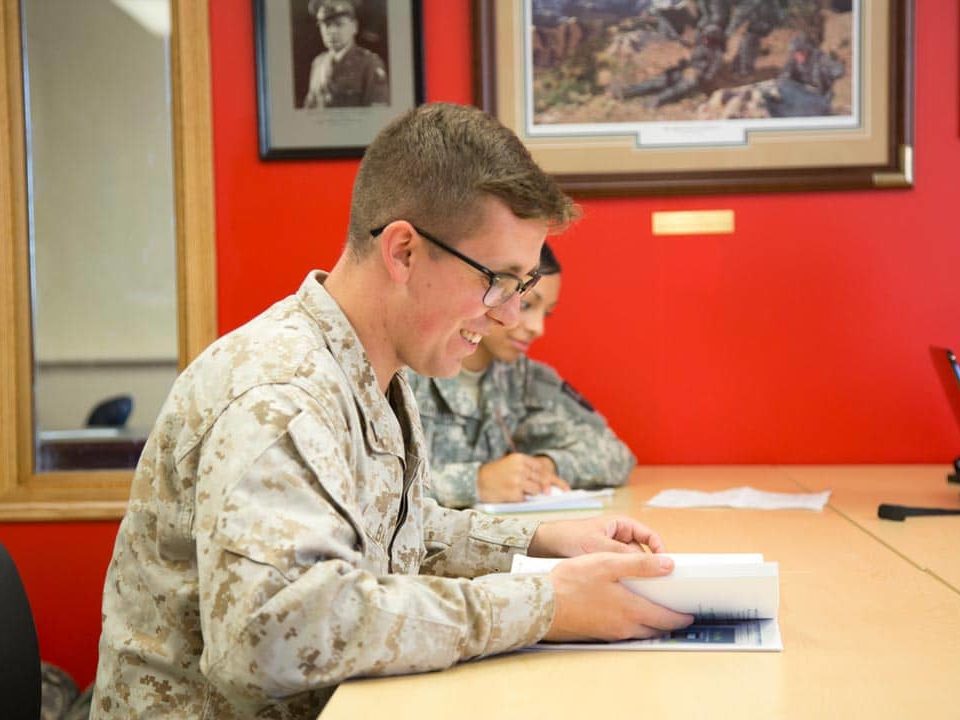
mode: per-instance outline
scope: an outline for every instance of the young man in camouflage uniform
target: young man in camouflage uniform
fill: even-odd
[[[346,248],[331,272],[311,271],[297,292],[207,348],[176,381],[140,459],[105,584],[100,657],[91,718],[315,718],[341,680],[444,668],[468,658],[506,651],[543,639],[645,637],[688,624],[692,618],[649,603],[619,584],[620,577],[664,575],[672,570],[668,559],[642,552],[640,543],[660,551],[664,545],[654,532],[627,517],[546,523],[490,518],[479,513],[444,509],[422,495],[429,473],[417,410],[402,367],[431,375],[453,375],[492,326],[516,324],[521,294],[533,285],[540,248],[548,228],[568,221],[572,206],[509,130],[473,107],[422,105],[388,125],[367,149],[355,183]],[[525,551],[533,555],[580,556],[562,562],[548,575],[504,575],[513,554]],[[469,263],[432,244],[425,231],[448,239]]]
[[[480,502],[516,502],[526,495],[544,492],[555,486],[563,489],[623,485],[635,463],[635,457],[608,427],[603,417],[550,367],[525,357],[531,343],[545,334],[545,319],[554,311],[560,292],[560,264],[547,244],[543,245],[539,268],[542,280],[521,300],[520,321],[514,328],[496,327],[481,342],[476,352],[464,360],[462,372],[453,378],[428,378],[409,374],[420,412],[431,465],[431,483],[426,491],[441,504],[450,507],[468,507]]]
[[[358,25],[355,8],[351,0],[310,0],[308,7],[310,14],[316,16],[318,25],[326,51],[317,56],[312,62],[307,95],[303,103],[304,108],[361,107],[389,103],[389,82],[383,62],[377,54],[355,44]]]

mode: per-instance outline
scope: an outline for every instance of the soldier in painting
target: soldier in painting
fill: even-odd
[[[778,0],[743,0],[734,10],[727,31],[727,36],[732,36],[736,29],[745,24],[745,28],[732,63],[732,73],[738,77],[746,77],[754,72],[756,62],[760,54],[763,39],[784,22],[786,13]]]
[[[625,99],[652,94],[651,106],[657,107],[680,100],[698,92],[709,93],[712,89],[717,75],[723,66],[726,43],[726,36],[721,26],[712,23],[698,31],[696,43],[689,57],[668,68],[658,75],[623,89],[622,95]]]

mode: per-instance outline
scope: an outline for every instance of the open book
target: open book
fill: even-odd
[[[631,590],[653,602],[673,610],[696,615],[694,625],[661,638],[611,643],[538,644],[534,649],[730,650],[779,651],[783,649],[777,619],[779,603],[779,580],[778,563],[764,560],[761,554],[666,554],[676,562],[673,573],[667,576],[651,578],[625,578],[621,581]],[[548,573],[560,559],[530,557],[518,555],[513,558],[512,573]]]

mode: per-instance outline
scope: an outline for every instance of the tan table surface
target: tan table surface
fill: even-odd
[[[323,720],[388,716],[392,719],[593,718],[625,713],[638,718],[956,718],[960,713],[956,691],[960,666],[960,594],[878,540],[830,506],[822,512],[647,508],[641,504],[659,490],[670,487],[711,490],[743,485],[774,491],[797,491],[793,468],[755,467],[656,467],[637,470],[630,487],[617,492],[614,509],[632,514],[662,533],[670,550],[680,552],[759,552],[780,563],[782,653],[628,652],[518,653],[466,663],[440,673],[350,681],[339,688],[322,715]]]
[[[880,503],[960,509],[960,485],[947,483],[946,476],[953,469],[946,465],[905,465],[901,466],[789,466],[782,469],[804,489],[809,491],[832,490],[830,505],[894,551],[904,556],[919,568],[936,576],[960,593],[960,516],[913,517],[901,522],[878,519],[877,508]]]

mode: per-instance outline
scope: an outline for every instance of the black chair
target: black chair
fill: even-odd
[[[19,574],[15,564],[4,546],[0,543],[0,705],[3,709],[2,715],[5,720],[36,720],[40,717],[41,699],[41,668],[37,636],[30,606]]]
[[[104,427],[123,428],[132,411],[134,401],[130,395],[122,395],[110,398],[99,403],[93,408],[86,421],[87,427]]]

